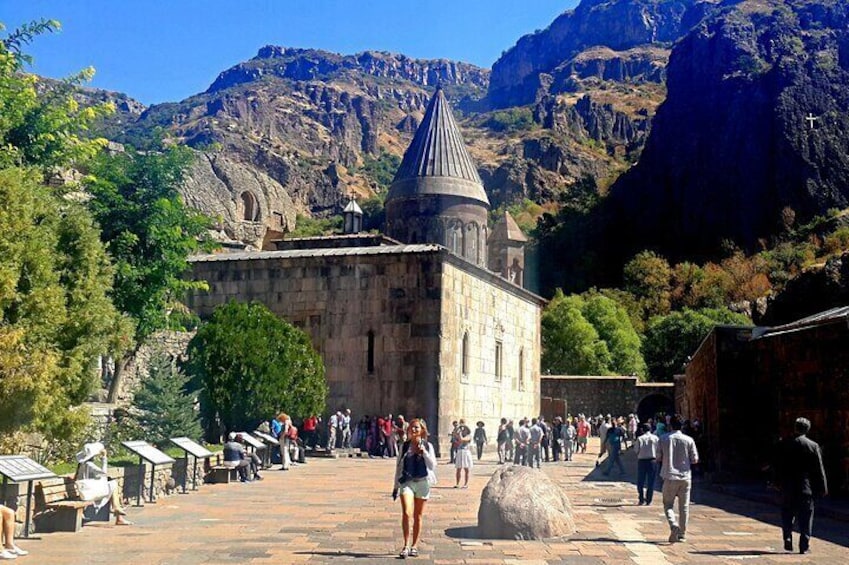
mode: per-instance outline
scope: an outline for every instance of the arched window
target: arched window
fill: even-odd
[[[502,357],[503,353],[503,345],[501,341],[495,341],[495,377],[496,381],[501,381],[502,377],[503,369],[503,361]]]
[[[374,360],[375,356],[375,336],[374,332],[370,330],[367,334],[367,373],[374,373],[375,364]]]
[[[464,235],[464,252],[463,254],[466,259],[476,264],[478,263],[478,237],[479,237],[477,224],[472,223],[467,226]]]
[[[461,255],[462,253],[463,238],[462,227],[459,223],[453,223],[448,228],[446,234],[446,247],[452,252],[457,255]]]
[[[259,206],[256,198],[250,191],[246,191],[241,194],[241,198],[243,210],[243,220],[248,221],[258,221],[259,217]]]
[[[524,348],[521,348],[519,353],[518,364],[518,373],[517,382],[519,391],[524,390]]]
[[[468,332],[464,332],[462,340],[462,373],[464,376],[469,374],[469,337]]]

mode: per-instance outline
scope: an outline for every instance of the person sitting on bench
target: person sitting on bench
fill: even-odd
[[[241,442],[242,438],[241,434],[231,432],[228,436],[229,441],[223,446],[224,467],[237,469],[241,482],[248,482],[248,471],[250,470],[253,480],[263,480],[258,471],[261,465],[261,461],[255,453],[248,454]]]
[[[102,489],[98,490],[104,495],[92,499],[97,512],[109,502],[111,511],[116,517],[115,525],[132,525],[130,521],[125,518],[126,512],[123,507],[117,481],[108,478],[108,466],[106,449],[101,442],[92,442],[84,445],[82,450],[76,454],[78,465],[75,477],[75,481],[84,481],[90,484],[94,482],[102,482]],[[101,456],[101,467],[97,466],[92,460],[99,455]]]
[[[15,559],[20,556],[26,556],[29,552],[22,549],[15,545],[14,541],[15,523],[15,512],[9,508],[0,503],[0,524],[2,524],[3,547],[0,551],[0,560],[8,560]]]

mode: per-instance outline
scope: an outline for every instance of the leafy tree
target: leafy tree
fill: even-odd
[[[542,314],[542,356],[541,363],[543,372],[550,374],[595,375],[609,374],[612,358],[606,343],[600,338],[598,332],[582,313],[583,300],[578,296],[565,296],[559,289]]]
[[[106,295],[111,287],[111,269],[91,217],[78,204],[59,198],[41,183],[38,172],[12,167],[0,171],[0,360],[0,434],[30,426],[52,438],[66,437],[70,424],[81,417],[70,408],[86,399],[93,386],[92,361],[114,347],[127,328]]]
[[[51,172],[58,167],[83,164],[99,152],[107,143],[103,138],[87,138],[84,134],[97,119],[114,111],[114,106],[108,103],[81,108],[72,95],[73,88],[80,83],[90,80],[94,73],[93,69],[88,69],[45,90],[40,96],[36,88],[40,78],[24,72],[24,66],[32,59],[21,50],[38,35],[58,30],[60,26],[55,20],[44,20],[24,25],[0,40],[0,167],[19,166],[34,166],[45,172]]]
[[[385,212],[384,201],[382,197],[378,195],[369,198],[365,200],[360,204],[363,212],[363,230],[368,231],[375,230],[379,232],[385,231]]]
[[[645,319],[649,319],[653,316],[669,314],[671,306],[671,268],[666,259],[651,251],[643,251],[638,254],[624,266],[624,277],[625,289],[636,297],[643,311]]]
[[[198,441],[202,434],[198,413],[195,409],[192,395],[187,392],[190,378],[178,368],[170,357],[160,351],[152,356],[147,374],[142,380],[140,389],[135,393],[132,404],[136,411],[134,418],[142,431],[144,439],[161,447],[167,446],[170,438],[184,436]]]
[[[671,381],[674,375],[681,372],[683,366],[714,327],[721,324],[740,325],[750,325],[751,321],[746,316],[733,312],[726,308],[707,308],[699,310],[686,309],[652,319],[649,324],[643,345],[643,353],[652,379],[659,381]]]
[[[228,430],[244,429],[282,410],[294,416],[303,416],[324,411],[327,391],[323,362],[305,333],[275,315],[263,305],[255,302],[248,304],[232,301],[217,308],[208,322],[202,324],[188,348],[188,372],[196,379],[199,386],[202,413],[210,427],[216,419]]]
[[[584,298],[582,313],[587,321],[594,327],[602,341],[606,344],[611,356],[609,368],[614,373],[625,375],[637,375],[643,378],[647,375],[647,367],[641,353],[641,339],[633,326],[625,308],[610,298],[599,294],[591,294]]]
[[[180,310],[179,300],[191,289],[206,289],[206,282],[186,279],[183,275],[188,269],[187,256],[199,250],[212,250],[212,244],[207,235],[211,220],[186,206],[178,191],[192,158],[191,150],[183,147],[173,147],[160,153],[127,153],[115,155],[103,154],[92,163],[85,186],[92,196],[88,204],[101,226],[103,239],[115,264],[116,273],[112,298],[115,305],[134,321],[134,340],[136,347],[155,331],[178,326],[184,318],[170,315],[175,309]],[[133,351],[118,362],[109,393],[110,402],[116,398],[122,382],[123,368]]]

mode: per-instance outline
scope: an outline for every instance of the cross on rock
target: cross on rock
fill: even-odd
[[[809,113],[805,120],[809,122],[811,130],[812,129],[814,129],[814,122],[820,118],[814,116],[812,113]]]

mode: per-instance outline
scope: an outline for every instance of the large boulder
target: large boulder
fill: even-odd
[[[497,470],[490,479],[482,494],[478,515],[478,536],[482,538],[511,539],[543,539],[573,534],[575,529],[570,503],[563,489],[540,471],[528,467],[508,465]]]

